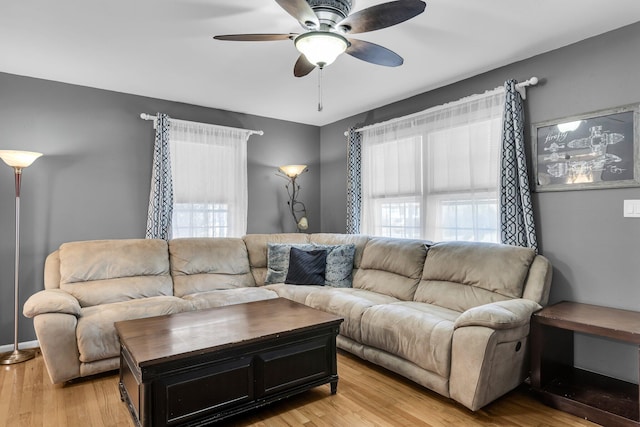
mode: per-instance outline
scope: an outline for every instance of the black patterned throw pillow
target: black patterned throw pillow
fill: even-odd
[[[290,251],[288,272],[285,281],[286,284],[312,285],[324,285],[325,281],[326,262],[327,254],[327,250],[313,250],[307,251],[292,247]]]

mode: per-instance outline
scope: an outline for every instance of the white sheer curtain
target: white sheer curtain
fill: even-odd
[[[170,134],[171,165],[172,169],[174,193],[174,208],[172,226],[172,237],[240,237],[246,233],[247,223],[247,141],[251,131],[171,119]]]
[[[497,193],[499,178],[500,141],[505,90],[499,89],[431,109],[409,116],[362,129],[362,232],[367,234],[436,240],[465,240],[498,241],[498,200]]]

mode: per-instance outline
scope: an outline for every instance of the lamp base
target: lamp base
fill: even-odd
[[[35,357],[35,351],[31,350],[19,350],[17,349],[12,352],[4,354],[0,356],[0,365],[7,365],[19,363],[29,360]]]

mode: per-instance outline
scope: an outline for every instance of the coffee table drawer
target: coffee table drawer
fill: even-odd
[[[208,366],[183,373],[172,375],[168,375],[156,380],[153,385],[156,405],[154,409],[155,419],[154,425],[167,426],[183,423],[189,419],[220,411],[230,406],[253,400],[253,375],[252,358],[248,357]]]
[[[255,360],[256,376],[256,397],[260,397],[275,393],[330,376],[332,372],[332,361],[331,342],[332,336],[326,336],[293,345],[284,346],[258,355]]]

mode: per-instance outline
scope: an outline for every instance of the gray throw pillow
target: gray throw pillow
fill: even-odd
[[[325,279],[325,285],[343,288],[352,288],[352,276],[354,264],[355,250],[355,244],[327,245],[321,245],[315,244],[314,247],[318,249],[323,249],[327,251]]]
[[[352,277],[353,265],[355,254],[355,244],[334,245],[298,244],[268,243],[267,248],[267,272],[265,280],[265,284],[280,283],[284,283],[288,273],[290,250],[293,247],[303,250],[308,251],[316,249],[322,249],[327,251],[325,280],[325,285],[336,287],[352,287]]]
[[[302,250],[313,250],[314,246],[311,244],[292,244],[268,243],[267,248],[267,272],[265,280],[265,284],[284,283],[287,275],[289,264],[290,250],[292,246]]]

